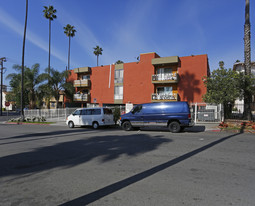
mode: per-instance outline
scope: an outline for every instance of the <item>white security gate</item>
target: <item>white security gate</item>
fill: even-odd
[[[222,118],[223,112],[223,108],[221,104],[217,104],[199,103],[191,103],[190,105],[191,109],[192,119],[193,119],[195,123],[202,122],[220,122]]]

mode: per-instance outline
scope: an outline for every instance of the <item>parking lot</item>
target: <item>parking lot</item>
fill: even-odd
[[[201,126],[194,130],[189,130],[177,134],[169,133],[168,130],[154,129],[141,130],[128,132],[123,131],[118,128],[102,128],[98,130],[93,130],[89,128],[77,128],[71,129],[62,126],[16,125],[0,124],[0,163],[1,167],[0,174],[0,195],[1,205],[147,205],[254,205],[255,183],[255,152],[254,148],[255,138],[253,134],[204,131]]]

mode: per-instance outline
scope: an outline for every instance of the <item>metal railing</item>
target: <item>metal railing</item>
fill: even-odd
[[[172,74],[156,74],[152,75],[152,81],[177,81],[178,79],[178,73],[174,73]]]
[[[153,95],[152,93],[152,100],[166,100],[173,101],[177,101],[177,95],[176,93],[170,94],[158,94],[154,93]]]
[[[40,109],[24,110],[24,116],[27,117],[45,117],[46,119],[46,121],[65,121],[67,116],[68,116],[78,108],[59,108],[57,109]]]
[[[73,97],[73,101],[89,101],[90,95],[88,94],[74,94]]]

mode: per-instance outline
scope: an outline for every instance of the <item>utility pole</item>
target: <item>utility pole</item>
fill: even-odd
[[[3,58],[0,58],[1,70],[1,89],[0,93],[1,91],[0,97],[1,101],[0,112],[0,116],[2,116],[2,106],[3,100],[2,102],[3,95],[2,97],[3,87],[3,68],[4,70],[3,66],[3,62],[6,62],[6,58],[5,57],[1,57]]]

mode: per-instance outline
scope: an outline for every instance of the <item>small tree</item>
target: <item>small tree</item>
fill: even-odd
[[[207,89],[207,93],[203,96],[204,101],[208,103],[212,103],[223,104],[224,108],[224,118],[228,118],[230,115],[232,110],[232,106],[235,100],[239,97],[240,97],[241,91],[240,78],[240,74],[230,69],[228,69],[228,70],[224,68],[224,62],[220,60],[219,64],[220,68],[217,68],[219,69],[213,71],[209,77],[204,77],[203,81]]]
[[[45,75],[45,79],[49,79],[49,84],[47,84],[41,85],[39,90],[42,91],[48,91],[46,92],[46,96],[48,95],[54,97],[56,101],[56,105],[58,109],[59,106],[59,101],[60,97],[63,93],[61,92],[69,93],[69,94],[74,92],[74,88],[72,83],[70,82],[66,82],[66,80],[70,74],[70,71],[64,71],[60,72],[54,69],[51,69],[50,71],[50,75],[46,76]],[[47,72],[47,69],[46,70]]]

